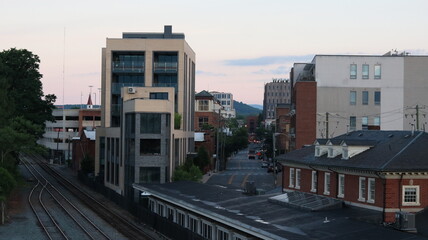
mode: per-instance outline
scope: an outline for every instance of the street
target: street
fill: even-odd
[[[231,157],[227,163],[226,170],[217,173],[213,173],[211,177],[207,180],[207,184],[217,185],[221,185],[230,188],[235,188],[244,189],[246,181],[253,181],[255,184],[257,189],[263,192],[268,192],[273,190],[280,191],[281,184],[281,180],[282,172],[277,173],[277,183],[275,187],[275,178],[273,173],[268,173],[266,168],[261,168],[262,160],[257,159],[248,159],[248,148],[239,152],[235,155]]]

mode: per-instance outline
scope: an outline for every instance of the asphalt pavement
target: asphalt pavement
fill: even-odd
[[[266,168],[262,168],[262,160],[257,159],[248,159],[248,149],[244,149],[228,159],[225,170],[218,172],[210,172],[204,176],[202,181],[208,184],[225,186],[229,188],[242,189],[245,187],[246,182],[250,181],[254,182],[257,190],[263,192],[280,191],[281,187],[282,172],[278,173],[276,177],[277,180],[275,185],[275,177],[274,173],[268,173]]]

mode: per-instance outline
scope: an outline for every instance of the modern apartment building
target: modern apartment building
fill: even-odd
[[[103,179],[105,186],[123,195],[131,197],[134,195],[132,187],[132,183],[163,183],[171,181],[174,169],[185,162],[187,154],[194,151],[194,120],[195,54],[186,41],[183,33],[172,33],[172,26],[165,26],[163,33],[123,33],[122,38],[107,38],[106,47],[102,49],[102,126],[97,132],[97,142],[95,174]]]
[[[290,83],[288,79],[273,79],[271,83],[266,83],[264,87],[263,113],[263,116],[265,121],[265,125],[269,125],[275,122],[276,117],[275,114],[275,109],[278,104],[287,103],[291,103],[291,87]]]
[[[428,74],[425,70],[428,66],[428,56],[413,56],[406,53],[388,53],[384,55],[316,55],[311,63],[294,65],[294,88],[302,78],[307,82],[311,79],[316,82],[316,109],[304,113],[309,116],[316,115],[316,133],[306,133],[319,138],[331,138],[355,130],[409,130],[414,129],[423,131],[427,127],[428,97],[426,93],[428,89]],[[312,138],[303,144],[312,144],[316,138]],[[299,114],[298,108],[295,114]],[[296,136],[298,130],[296,126]]]
[[[233,94],[224,92],[210,91],[209,93],[213,95],[215,99],[217,99],[222,107],[221,113],[222,117],[227,118],[236,118],[236,110],[234,109],[233,98]]]

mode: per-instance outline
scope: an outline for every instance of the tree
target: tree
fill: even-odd
[[[94,172],[94,160],[90,155],[86,153],[83,158],[81,164],[81,168],[82,172],[86,174],[89,173]]]
[[[11,49],[0,52],[0,140],[0,192],[2,214],[4,211],[4,203],[10,192],[15,186],[12,173],[16,173],[19,153],[23,151],[38,151],[40,148],[35,141],[43,135],[44,124],[46,120],[55,121],[52,115],[52,111],[56,97],[55,95],[43,95],[41,79],[43,75],[39,73],[39,65],[40,61],[38,56],[33,54],[29,50],[11,48]]]
[[[194,160],[193,159],[195,165],[202,171],[204,171],[204,170],[210,163],[208,152],[206,150],[204,146],[202,146],[198,149],[198,153]]]
[[[1,215],[1,224],[4,224],[5,214],[5,204],[6,198],[15,187],[16,186],[16,182],[12,175],[5,169],[0,167],[0,195]]]
[[[174,118],[174,129],[180,129],[181,125],[181,121],[182,117],[179,113],[175,113]]]
[[[40,80],[42,77],[38,70],[40,61],[38,56],[33,54],[29,50],[11,48],[11,49],[0,52],[0,86],[3,90],[0,93],[2,98],[1,107],[6,107],[6,114],[2,116],[0,126],[1,127],[7,124],[7,119],[17,116],[21,116],[35,124],[43,126],[46,120],[50,120],[54,121],[52,114],[53,105],[56,99],[56,95],[47,95],[43,98],[42,84]]]
[[[173,176],[173,181],[192,181],[199,182],[202,178],[202,173],[200,169],[196,166],[193,164],[193,160],[190,158],[188,158],[185,163],[185,164],[175,169]]]

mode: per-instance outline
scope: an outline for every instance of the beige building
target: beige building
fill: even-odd
[[[316,55],[311,63],[304,65],[306,69],[310,69],[317,84],[317,116],[317,138],[331,138],[355,130],[410,130],[414,129],[423,131],[427,128],[428,98],[428,74],[426,70],[428,66],[428,56],[414,56],[407,53],[388,52],[384,55]],[[296,76],[304,74],[303,68],[296,72]]]
[[[172,33],[172,26],[165,26],[164,33],[123,33],[123,37],[119,39],[107,39],[106,47],[102,49],[102,127],[97,130],[97,144],[95,174],[104,179],[104,185],[125,196],[133,196],[132,183],[163,183],[171,181],[174,169],[185,162],[186,156],[194,150],[194,106],[195,72],[195,54],[185,40],[184,34]]]

